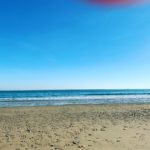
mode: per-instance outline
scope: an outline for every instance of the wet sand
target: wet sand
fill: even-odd
[[[150,104],[142,104],[140,105],[84,105],[72,106],[40,107],[29,107],[7,108],[0,108],[0,150],[30,150],[34,149],[41,150],[150,150]]]

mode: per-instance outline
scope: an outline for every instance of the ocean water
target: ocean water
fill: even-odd
[[[65,105],[86,104],[106,104],[135,103],[149,103],[150,101],[150,90],[41,90],[37,91],[0,91],[0,107],[6,107],[27,106],[47,106],[54,105],[52,106],[61,105]]]

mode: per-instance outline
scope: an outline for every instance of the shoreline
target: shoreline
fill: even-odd
[[[150,104],[122,104],[108,105],[76,105],[58,106],[22,107],[0,108],[0,149],[7,150],[9,149],[14,150],[26,150],[30,149],[45,150],[98,150],[131,150],[149,150],[150,146],[149,140],[150,138]]]
[[[132,106],[136,105],[134,106],[138,105],[136,106],[143,105],[150,105],[150,102],[140,102],[138,103],[110,103],[96,104],[71,104],[57,105],[47,105],[33,106],[16,106],[2,107],[0,105],[0,109],[15,108],[37,108],[40,107],[38,108],[43,107],[71,107],[86,106],[101,106],[99,107],[104,106]]]

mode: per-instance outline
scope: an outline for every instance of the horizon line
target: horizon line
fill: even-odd
[[[7,90],[0,90],[0,92],[9,92],[13,91],[11,92],[15,91],[13,92],[18,91],[64,91],[71,90],[69,91],[78,90],[150,90],[150,88],[103,88],[105,89],[101,88],[93,88],[89,89],[91,88],[84,88],[86,89],[81,88],[83,89],[77,88],[73,89],[21,89]]]

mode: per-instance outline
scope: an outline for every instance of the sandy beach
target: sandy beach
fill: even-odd
[[[0,108],[0,150],[28,150],[32,149],[43,150],[150,150],[150,105],[142,104],[140,105],[79,105],[75,106],[37,107],[29,107],[7,108]]]

